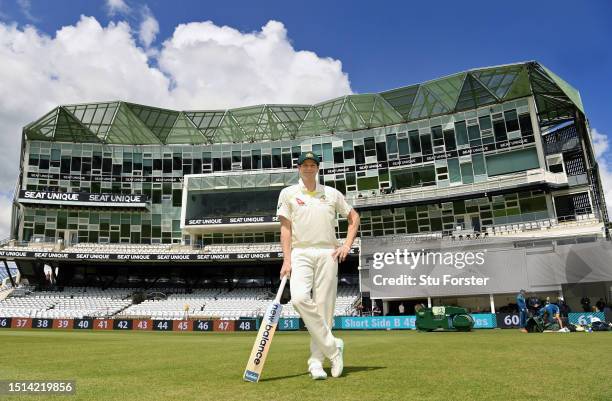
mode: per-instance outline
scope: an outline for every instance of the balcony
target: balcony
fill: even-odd
[[[420,187],[401,189],[391,194],[377,194],[367,195],[363,193],[359,195],[351,194],[347,195],[347,200],[356,208],[362,208],[372,206],[402,204],[427,201],[438,202],[446,198],[453,198],[477,195],[485,196],[486,192],[495,192],[507,190],[517,190],[523,187],[531,187],[535,185],[544,185],[552,187],[563,187],[568,185],[568,176],[564,173],[554,173],[541,169],[536,169],[519,173],[491,178],[484,182],[440,188],[434,186],[428,187]]]

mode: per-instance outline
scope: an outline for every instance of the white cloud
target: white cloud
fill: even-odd
[[[211,22],[196,22],[177,26],[172,36],[166,39],[160,49],[144,49],[136,44],[139,38],[145,46],[152,43],[158,28],[151,25],[143,38],[143,30],[133,31],[128,22],[113,22],[103,27],[95,18],[82,16],[77,23],[60,28],[54,36],[45,35],[32,26],[21,27],[15,24],[0,22],[0,78],[2,89],[0,95],[0,183],[1,192],[12,194],[18,174],[22,127],[39,118],[58,105],[113,100],[122,100],[175,109],[217,109],[268,103],[312,103],[351,93],[349,81],[340,61],[321,57],[310,51],[299,51],[293,48],[282,23],[270,20],[260,31],[244,33],[227,26],[217,26]],[[118,10],[126,2],[108,1]]]
[[[106,0],[106,6],[109,16],[114,16],[119,14],[123,14],[125,15],[130,13],[130,8],[124,0]]]
[[[599,159],[608,149],[609,145],[607,136],[597,131],[594,127],[591,131],[591,136],[594,150],[596,158]]]
[[[7,194],[0,194],[0,240],[7,238],[11,234],[9,233],[10,227],[12,208],[12,198]]]
[[[142,20],[140,24],[139,31],[139,38],[141,42],[146,48],[150,47],[159,32],[159,26],[158,22],[151,12],[147,6],[144,6],[142,10]]]
[[[594,128],[591,128],[591,134],[594,151],[599,167],[599,171],[602,183],[602,185],[609,217],[612,217],[612,163],[610,163],[606,157],[609,144],[607,135],[601,133]]]
[[[329,58],[322,58],[309,51],[297,51],[292,47],[283,24],[276,21],[270,21],[258,32],[244,33],[227,26],[217,26],[211,21],[180,24],[175,30],[173,36],[163,43],[159,59],[159,68],[172,78],[174,86],[170,95],[176,102],[195,106],[205,104],[218,108],[252,105],[260,103],[311,103],[351,93],[348,77],[342,70],[342,62]]]

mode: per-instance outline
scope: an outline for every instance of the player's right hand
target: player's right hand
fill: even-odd
[[[280,276],[281,280],[284,276],[290,277],[291,271],[292,270],[291,263],[288,261],[284,261],[280,272]]]

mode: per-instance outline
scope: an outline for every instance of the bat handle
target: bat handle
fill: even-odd
[[[287,281],[288,277],[286,274],[282,279],[274,302],[279,303],[285,286]]]

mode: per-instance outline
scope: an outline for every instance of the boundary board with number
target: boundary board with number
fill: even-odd
[[[260,324],[260,319],[250,318],[243,318],[236,320],[210,319],[180,320],[122,319],[97,318],[67,319],[0,317],[0,329],[66,330],[119,331],[160,331],[183,332],[225,332],[258,331]],[[413,329],[415,316],[387,316],[383,317],[336,317],[334,323],[334,329],[344,330],[359,329],[363,330],[398,329]],[[496,328],[516,328],[518,324],[518,314],[499,313],[497,314],[474,314],[473,316],[477,322],[475,329]],[[305,330],[304,322],[297,318],[281,318],[279,322],[279,331]],[[589,323],[592,315],[604,320],[604,313],[570,313],[570,321]],[[377,322],[381,322],[389,324],[373,324]]]
[[[236,320],[213,319],[205,320],[167,320],[133,319],[86,318],[64,319],[34,318],[0,317],[0,329],[39,329],[72,330],[117,331],[164,331],[187,332],[223,332],[246,331],[257,331],[259,327],[259,319],[243,318]]]

